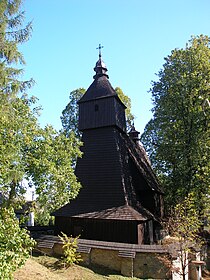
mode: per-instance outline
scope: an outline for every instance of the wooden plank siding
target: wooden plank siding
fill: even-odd
[[[115,127],[108,127],[86,130],[83,134],[82,140],[84,144],[81,150],[83,151],[83,157],[77,161],[76,174],[82,184],[82,188],[77,198],[65,206],[55,212],[57,232],[63,231],[74,236],[81,234],[82,238],[116,242],[140,244],[149,244],[150,240],[148,224],[145,222],[155,218],[150,213],[156,213],[155,206],[154,192],[150,188],[146,181],[135,167],[133,160],[131,164],[124,133]],[[130,209],[123,207],[127,205],[131,207],[132,211],[127,211]],[[143,221],[145,223],[143,227],[139,226]],[[137,211],[138,215],[130,213]]]
[[[108,97],[104,97],[80,103],[79,110],[79,128],[82,132],[85,129],[91,129],[100,127],[113,126],[115,125],[125,131],[126,130],[125,123],[125,119],[124,108],[122,104],[118,102],[117,98],[112,96],[106,96]]]
[[[56,234],[60,234],[61,231],[65,233],[74,237],[80,235],[81,238],[86,239],[102,241],[117,242],[127,243],[134,244],[138,244],[140,239],[143,243],[144,237],[144,232],[142,231],[138,232],[138,221],[128,221],[110,220],[88,219],[75,218],[65,217],[56,217],[55,224],[57,229]],[[138,235],[141,234],[141,236]]]
[[[126,133],[125,107],[108,80],[107,69],[100,56],[95,68],[96,74],[93,82],[79,101],[79,129],[83,132],[82,137],[83,146],[80,148],[84,155],[77,162],[75,173],[81,183],[82,187],[77,198],[54,212],[57,233],[64,232],[74,236],[81,235],[81,238],[96,240],[137,244],[143,244],[153,243],[155,232],[154,224],[158,224],[162,214],[161,197],[162,193],[145,151],[138,143],[133,141]]]

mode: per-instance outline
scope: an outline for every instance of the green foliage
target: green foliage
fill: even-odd
[[[174,49],[169,56],[165,58],[165,63],[162,70],[158,73],[159,81],[153,82],[151,90],[154,105],[153,110],[153,117],[146,126],[143,134],[141,140],[149,154],[153,165],[158,174],[164,188],[168,205],[174,205],[180,201],[191,192],[194,192],[197,202],[198,212],[202,213],[207,205],[206,199],[210,191],[209,186],[209,172],[210,168],[209,155],[209,115],[210,109],[209,104],[210,80],[210,54],[209,43],[210,39],[206,36],[193,37],[187,44],[185,49]]]
[[[39,205],[43,207],[45,218],[49,216],[50,211],[54,210],[76,196],[80,187],[78,182],[74,173],[74,166],[77,157],[81,155],[79,148],[80,144],[73,134],[68,137],[62,132],[58,132],[49,126],[43,129],[39,125],[37,118],[39,113],[39,109],[36,105],[36,98],[27,96],[26,91],[33,85],[33,80],[27,81],[21,81],[19,76],[23,73],[22,69],[14,68],[24,64],[23,56],[18,50],[18,45],[24,43],[30,37],[31,27],[30,23],[25,27],[21,29],[24,18],[24,12],[20,11],[22,0],[2,0],[0,3],[0,194],[1,198],[0,223],[0,279],[11,279],[12,272],[22,265],[28,256],[31,249],[34,244],[24,229],[20,229],[18,222],[15,218],[13,210],[23,205],[27,184],[22,183],[26,179],[30,184],[35,186],[38,197]]]
[[[129,131],[131,129],[135,118],[131,111],[131,99],[126,95],[125,95],[121,89],[122,88],[116,87],[115,90],[118,95],[120,99],[124,104],[127,107],[125,111],[126,117],[126,121],[127,131]]]
[[[85,89],[84,88],[80,88],[70,92],[69,99],[70,101],[62,112],[61,120],[63,128],[66,134],[68,135],[72,132],[74,132],[76,136],[80,137],[80,133],[78,129],[78,122],[79,116],[78,112],[79,108],[77,103],[84,94],[85,93]]]
[[[30,21],[26,26],[22,28],[24,20],[24,12],[20,11],[21,5],[22,0],[10,0],[12,1],[5,0],[1,0],[0,5],[0,92],[6,93],[10,93],[14,94],[20,92],[18,91],[24,92],[26,89],[31,87],[33,83],[32,79],[28,81],[21,81],[17,78],[23,73],[23,69],[19,69],[12,67],[16,64],[24,64],[25,62],[22,54],[18,49],[18,45],[23,43],[27,41],[30,37],[32,29],[32,25]]]
[[[28,104],[33,103],[33,99],[21,98],[4,93],[0,93],[0,163],[0,190],[9,203],[13,203],[20,201],[21,197],[25,191],[25,187],[22,183],[22,181],[25,176],[25,172],[28,167],[27,157],[28,149],[33,142],[38,129],[35,115],[30,109]]]
[[[24,179],[28,181],[30,185],[34,185],[38,196],[39,205],[44,207],[45,216],[49,216],[50,211],[54,210],[76,196],[79,190],[80,186],[74,173],[74,169],[76,158],[81,155],[79,148],[80,143],[73,134],[65,135],[62,131],[58,132],[49,126],[42,129],[39,124],[37,118],[39,114],[39,107],[36,107],[36,97],[29,98],[25,92],[32,85],[32,81],[20,81],[19,79],[22,69],[13,68],[24,62],[22,54],[18,50],[18,44],[24,43],[30,37],[31,25],[30,23],[22,29],[21,28],[24,18],[24,12],[20,11],[22,1],[15,0],[11,1],[4,0],[0,2],[0,76],[0,192],[2,196],[4,206],[12,205],[14,208],[23,203],[23,196],[26,191],[27,185],[22,183]]]
[[[20,81],[19,77],[23,72],[22,68],[21,70],[13,67],[25,63],[22,55],[18,50],[18,45],[27,41],[31,33],[31,22],[25,27],[21,29],[24,19],[24,12],[19,11],[21,6],[22,1],[18,0],[9,1],[4,0],[0,2],[0,190],[3,198],[7,198],[7,204],[14,203],[15,191],[17,191],[16,199],[19,200],[19,195],[22,195],[23,191],[22,185],[20,183],[24,175],[23,166],[25,163],[24,152],[23,148],[27,142],[31,142],[33,138],[36,127],[35,118],[36,112],[32,113],[28,107],[35,102],[35,98],[27,98],[24,92],[28,88],[33,84],[33,80],[27,81]],[[23,94],[20,98],[16,95],[20,92]],[[24,162],[23,165],[19,162]]]
[[[63,260],[66,265],[69,266],[73,264],[76,264],[82,261],[82,260],[81,256],[79,252],[77,252],[78,246],[78,240],[79,236],[74,238],[72,236],[68,237],[65,233],[62,232],[62,236],[59,236],[59,237],[63,243],[64,255],[64,256]]]
[[[196,242],[197,238],[198,240],[200,239],[199,234],[201,227],[202,223],[199,216],[198,211],[197,213],[196,201],[193,193],[190,193],[182,202],[177,204],[173,209],[169,218],[169,224],[168,222],[169,230],[169,231],[172,235],[173,236],[177,237],[180,243],[187,243],[191,245]]]
[[[78,129],[79,111],[79,107],[77,103],[79,100],[84,94],[86,90],[84,88],[80,88],[70,92],[70,93],[69,97],[70,101],[62,112],[61,120],[64,131],[66,135],[68,135],[72,132],[74,132],[76,136],[80,138],[81,134]],[[115,90],[121,100],[125,105],[127,108],[125,112],[126,113],[126,117],[127,129],[130,130],[133,123],[135,117],[134,116],[131,112],[131,101],[129,97],[124,94],[122,90],[118,87],[117,86]]]
[[[187,273],[187,268],[190,264],[189,253],[194,253],[194,250],[200,250],[203,244],[203,242],[199,234],[202,224],[197,209],[195,198],[193,193],[191,193],[182,201],[184,202],[179,203],[175,206],[171,212],[168,222],[166,224],[168,230],[171,236],[175,237],[176,246],[175,248],[177,252],[179,261],[181,262],[181,270],[176,272],[180,274],[184,280]]]
[[[0,193],[1,197],[0,220],[0,279],[12,279],[12,273],[25,262],[34,244],[25,229],[20,229],[18,221],[15,216],[12,206],[17,206],[24,191],[20,181],[24,178],[24,170],[23,166],[26,166],[25,157],[25,149],[28,143],[32,141],[36,127],[35,117],[36,109],[34,109],[34,113],[30,112],[29,106],[34,104],[35,99],[25,97],[25,90],[33,85],[33,80],[27,81],[22,81],[18,79],[24,70],[13,67],[16,65],[24,64],[24,60],[22,55],[18,50],[18,45],[28,40],[31,32],[31,23],[21,29],[24,19],[24,12],[19,12],[22,0],[2,0],[0,3]],[[17,95],[20,91],[23,96],[19,99]]]
[[[82,154],[79,149],[80,143],[73,133],[66,137],[64,133],[55,131],[50,125],[42,129],[38,124],[36,116],[37,114],[35,109],[31,109],[30,105],[34,99],[29,99],[25,96],[21,98],[2,93],[0,96],[0,184],[0,190],[5,199],[5,205],[12,204],[13,206],[22,203],[23,194],[26,192],[27,185],[22,183],[25,178],[35,186],[39,204],[44,207],[44,213],[49,216],[50,212],[56,209],[76,196],[80,188],[79,184],[74,173],[74,169],[76,158]]]
[[[45,226],[54,225],[54,220],[55,222],[54,216],[51,216],[51,211],[49,210],[48,203],[46,203],[46,206],[40,205],[36,200],[36,208],[34,210],[34,221],[35,225],[40,226]]]
[[[40,205],[46,214],[51,212],[67,202],[71,199],[75,198],[77,195],[81,186],[74,173],[76,158],[81,155],[80,148],[80,143],[72,132],[68,137],[62,132],[57,133],[51,126],[46,126],[33,142],[26,156],[27,158],[29,179],[31,179],[31,183],[35,185],[36,189],[36,193],[38,196],[37,200]]]
[[[32,240],[26,230],[19,227],[19,223],[15,216],[14,212],[12,208],[6,209],[8,208],[1,208],[0,211],[0,279],[8,280],[13,279],[12,275],[15,270],[23,265],[29,256],[32,249],[36,242]]]

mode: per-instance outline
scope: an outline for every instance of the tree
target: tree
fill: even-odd
[[[84,94],[86,90],[83,88],[79,88],[70,92],[69,99],[70,101],[62,112],[61,120],[62,124],[64,130],[67,135],[72,132],[74,132],[76,136],[80,137],[80,133],[78,129],[78,120],[79,116],[78,109],[79,111],[78,105],[77,103]]]
[[[80,144],[72,132],[67,138],[63,132],[58,132],[49,126],[43,129],[39,125],[36,116],[36,109],[32,110],[29,105],[35,100],[24,97],[15,97],[2,93],[0,97],[0,190],[3,196],[5,206],[11,205],[15,207],[22,203],[23,195],[26,191],[26,185],[22,183],[24,178],[36,187],[36,192],[38,196],[37,200],[45,209],[45,213],[49,215],[50,211],[55,210],[71,198],[75,197],[79,190],[80,186],[74,174],[74,166],[77,157],[81,155],[79,148]]]
[[[24,18],[24,13],[19,11],[21,4],[20,0],[13,1],[2,1],[0,6],[1,18],[1,23],[0,27],[2,32],[0,55],[2,69],[0,83],[0,185],[0,189],[3,199],[3,205],[16,207],[20,204],[27,187],[21,182],[25,179],[34,184],[38,195],[38,201],[50,211],[60,206],[76,195],[80,187],[74,174],[74,167],[76,158],[81,155],[79,148],[80,144],[73,134],[67,138],[62,131],[58,132],[49,126],[43,129],[39,125],[37,118],[39,113],[39,108],[36,107],[36,98],[27,96],[26,91],[31,85],[31,81],[20,81],[19,76],[22,71],[13,67],[15,63],[24,62],[23,57],[19,52],[17,48],[18,44],[24,42],[28,39],[32,25],[28,24],[24,29],[17,30],[21,25]],[[47,205],[45,201],[50,201]]]
[[[36,135],[36,139],[32,144],[26,154],[26,161],[28,165],[25,175],[36,188],[36,193],[38,196],[37,201],[42,208],[45,218],[50,217],[49,214],[60,207],[76,197],[79,191],[81,186],[74,173],[74,169],[77,157],[81,156],[79,140],[76,138],[74,133],[70,133],[67,137],[61,130],[59,133],[50,126],[48,126],[43,130],[41,130],[41,135]]]
[[[34,80],[26,81],[21,81],[16,78],[22,73],[22,70],[12,67],[15,63],[19,63],[23,64],[24,60],[17,47],[18,44],[27,41],[30,35],[31,27],[31,23],[22,29],[20,29],[24,18],[24,12],[19,12],[21,1],[19,0],[10,1],[2,0],[0,3],[0,194],[1,198],[0,219],[0,249],[1,253],[0,258],[0,279],[12,279],[12,275],[15,270],[22,265],[28,257],[34,243],[25,230],[20,228],[13,209],[8,202],[10,199],[10,195],[6,196],[5,190],[6,190],[5,184],[9,189],[9,179],[18,177],[21,171],[18,172],[18,166],[12,170],[10,169],[10,165],[15,166],[17,161],[14,162],[16,145],[18,146],[18,142],[14,142],[12,146],[6,142],[6,135],[8,136],[8,140],[13,138],[14,132],[12,127],[10,132],[8,115],[11,113],[10,120],[15,121],[17,120],[13,119],[17,104],[13,107],[13,102],[15,96],[19,91],[23,93],[27,87],[31,86]],[[17,135],[20,135],[18,128],[17,131]],[[12,111],[8,109],[14,107]],[[5,202],[7,198],[7,204]]]
[[[135,117],[132,113],[131,110],[131,100],[128,96],[124,94],[121,88],[117,87],[116,86],[115,90],[121,100],[127,108],[126,107],[125,113],[126,117],[126,121],[127,131],[129,131],[132,127]]]
[[[24,196],[27,186],[23,182],[24,179],[35,186],[39,205],[45,208],[45,215],[49,215],[50,211],[54,210],[75,197],[79,190],[80,186],[74,173],[74,167],[76,158],[82,154],[79,149],[80,143],[72,133],[67,137],[62,131],[57,132],[50,125],[42,129],[38,122],[39,109],[36,105],[36,98],[27,96],[26,91],[33,85],[33,80],[27,81],[21,81],[20,76],[24,71],[17,67],[24,63],[23,55],[18,51],[18,45],[27,41],[30,36],[31,27],[30,23],[21,29],[24,18],[24,12],[20,12],[22,0],[2,0],[0,3],[0,180],[1,212],[0,221],[2,225],[0,231],[0,237],[2,241],[1,248],[8,249],[8,253],[1,254],[0,264],[8,273],[24,263],[30,250],[32,242],[24,229],[20,229],[17,220],[14,215],[14,209],[20,207],[24,202]],[[5,277],[1,279],[11,279]]]
[[[23,29],[24,12],[20,11],[21,4],[21,0],[15,0],[11,1],[3,0],[0,4],[0,158],[1,162],[0,169],[0,187],[3,198],[11,198],[12,201],[13,191],[12,184],[14,185],[21,175],[22,170],[17,163],[18,162],[16,148],[20,147],[20,142],[27,138],[25,134],[27,130],[27,125],[25,118],[28,113],[27,102],[31,104],[34,102],[34,98],[29,99],[27,100],[24,95],[26,89],[31,87],[33,80],[27,81],[21,81],[17,78],[23,73],[23,69],[13,68],[14,65],[25,63],[23,56],[18,50],[18,45],[27,41],[30,36],[32,27],[30,22]],[[16,98],[19,91],[23,94],[23,98]],[[18,123],[23,127],[22,134],[19,131]],[[30,122],[29,127],[33,122],[33,117],[29,115]],[[22,112],[23,114],[21,122],[20,121],[21,115],[17,112]],[[6,188],[8,196],[6,196]],[[9,205],[9,199],[7,201]]]
[[[146,126],[141,139],[147,151],[149,152],[152,163],[164,187],[168,205],[174,205],[179,202],[190,193],[194,193],[197,201],[198,211],[202,213],[206,205],[206,199],[209,193],[208,177],[209,171],[209,111],[210,109],[208,100],[210,88],[210,60],[209,37],[201,35],[191,39],[184,49],[174,49],[169,56],[165,58],[165,63],[162,70],[158,73],[159,80],[152,83],[151,91],[154,105],[153,109],[153,117]]]
[[[23,43],[27,41],[30,37],[32,29],[32,24],[30,22],[22,28],[23,23],[24,19],[24,11],[20,10],[22,0],[2,0],[0,3],[0,79],[1,93],[6,93],[15,94],[19,92],[19,91],[23,92],[29,88],[33,85],[33,79],[26,81],[22,81],[16,78],[23,74],[23,69],[13,67],[14,64],[18,64],[22,65],[26,63],[25,62],[22,54],[18,49],[18,45]]]
[[[183,280],[185,280],[188,272],[188,268],[192,260],[192,256],[196,251],[200,251],[203,244],[203,242],[200,236],[200,232],[201,224],[197,210],[195,199],[191,193],[182,202],[177,204],[173,209],[169,218],[166,224],[165,224],[167,229],[171,236],[175,238],[174,249],[172,249],[176,251],[177,258],[181,265],[181,269],[179,270],[176,268],[172,267],[172,271],[173,270],[180,275],[181,275]]]
[[[80,133],[78,129],[78,117],[79,119],[78,105],[77,103],[81,97],[82,97],[85,92],[85,88],[80,88],[70,92],[70,93],[69,97],[70,101],[62,112],[61,120],[62,124],[64,130],[67,135],[71,132],[73,132],[78,136],[80,137]],[[131,101],[129,97],[124,94],[122,90],[118,87],[116,87],[115,90],[121,100],[125,105],[127,107],[125,112],[126,114],[127,129],[130,130],[132,126],[135,117],[134,116],[131,112]]]

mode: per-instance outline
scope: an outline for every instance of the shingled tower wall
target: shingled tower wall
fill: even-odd
[[[82,184],[82,188],[77,198],[55,212],[55,221],[58,233],[61,231],[74,236],[80,234],[81,238],[88,239],[129,243],[153,243],[156,238],[155,231],[162,214],[162,193],[144,150],[137,140],[130,137],[126,134],[125,106],[119,98],[115,91],[110,84],[106,66],[99,55],[99,58],[94,69],[96,73],[93,82],[79,102],[79,128],[82,132],[82,142],[84,143],[82,149],[83,157],[77,161],[76,170],[76,174]]]

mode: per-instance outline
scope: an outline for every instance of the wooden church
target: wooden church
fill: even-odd
[[[79,129],[82,133],[82,147],[83,157],[78,160],[76,166],[76,174],[82,186],[81,190],[76,199],[65,205],[53,213],[55,219],[56,233],[64,232],[69,235],[76,236],[80,235],[81,238],[86,239],[137,244],[153,244],[158,238],[158,231],[160,227],[160,221],[163,215],[163,209],[162,192],[143,147],[138,138],[139,132],[133,127],[129,133],[126,132],[125,106],[119,98],[117,94],[111,85],[107,73],[107,69],[101,57],[101,52],[99,47],[99,58],[94,69],[95,73],[93,82],[79,101]]]

